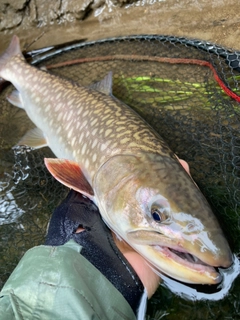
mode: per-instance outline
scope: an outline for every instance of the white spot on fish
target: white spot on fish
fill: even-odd
[[[111,145],[111,149],[114,149],[118,146],[118,142],[116,142]]]
[[[72,123],[73,122],[69,121],[66,126],[65,129],[68,130],[72,124]]]
[[[97,146],[98,140],[99,139],[95,139],[92,144],[92,149],[93,149]]]
[[[83,113],[83,117],[85,117],[89,114],[89,110],[87,110]]]
[[[88,121],[89,120],[85,120],[82,124],[82,127],[85,127],[87,125]]]
[[[61,97],[62,93],[61,91],[55,98],[55,100],[57,100]]]
[[[80,115],[82,111],[82,108],[79,108],[77,112],[77,115]]]
[[[47,78],[46,80],[44,77],[44,81],[45,85],[49,83],[50,81],[51,83],[51,78]]]
[[[54,88],[59,86],[59,85],[57,81],[54,83],[53,81],[52,88]],[[56,88],[55,93],[57,90]]]
[[[105,137],[107,137],[112,131],[112,129],[107,129],[105,132]]]
[[[89,161],[90,160],[86,159],[85,165],[88,169],[89,165]]]
[[[97,123],[98,119],[97,118],[95,119],[91,122],[91,126],[93,126]]]
[[[61,130],[61,126],[59,126],[56,132],[58,134],[59,134]]]
[[[51,105],[47,105],[47,107],[45,107],[45,111],[47,112],[50,111]]]
[[[81,151],[82,155],[84,155],[86,151],[87,146],[86,142],[83,146]]]
[[[106,125],[110,125],[113,121],[113,119],[111,119],[107,121],[106,124]]]
[[[130,138],[126,137],[122,139],[120,139],[120,143],[122,144],[126,144],[131,141]]]
[[[74,99],[73,99],[67,102],[68,107],[69,106],[71,106],[74,101]]]
[[[99,128],[94,128],[96,129],[92,130],[92,135],[95,135],[97,133],[98,129]]]
[[[72,138],[74,139],[71,140],[71,144],[73,147],[76,140],[76,136]]]
[[[55,111],[59,111],[60,109],[61,107],[62,109],[63,105],[62,103],[58,103],[55,107]]]
[[[69,112],[66,120],[68,121],[68,119],[69,121],[72,116],[73,112],[71,109],[70,112]]]
[[[118,127],[117,129],[116,127],[116,132],[119,132],[124,130],[125,132],[126,128],[124,127]]]
[[[71,137],[73,130],[73,126],[68,133],[67,136],[69,139]]]
[[[100,150],[103,152],[107,147],[105,144],[102,144]]]
[[[63,116],[63,112],[61,112],[58,114],[57,121],[60,121],[61,120]]]
[[[84,132],[82,132],[79,137],[79,143],[81,143],[83,139],[84,135]]]
[[[97,154],[95,152],[92,157],[93,164],[95,162],[97,158]]]

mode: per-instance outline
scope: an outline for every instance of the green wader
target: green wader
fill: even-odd
[[[11,275],[0,293],[0,320],[25,320],[29,319],[48,320],[79,320],[98,319],[103,320],[112,319],[136,319],[136,318],[129,304],[114,286],[87,260],[80,253],[82,247],[72,240],[62,246],[53,247],[49,246],[41,246],[35,247],[27,251]]]

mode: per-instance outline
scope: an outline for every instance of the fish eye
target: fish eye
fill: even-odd
[[[153,207],[152,205],[151,212],[152,217],[156,222],[160,223],[167,219],[166,213],[164,212],[165,210],[165,208],[160,208],[154,205]]]

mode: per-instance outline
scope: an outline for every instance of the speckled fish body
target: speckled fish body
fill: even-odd
[[[18,89],[8,99],[15,105],[25,109],[29,117],[35,124],[37,128],[27,133],[19,143],[35,147],[48,145],[59,159],[50,159],[46,161],[47,167],[58,180],[90,197],[98,205],[103,218],[111,229],[147,259],[155,269],[181,281],[192,283],[217,283],[222,279],[214,267],[229,267],[232,262],[232,254],[217,221],[205,199],[188,174],[184,170],[176,157],[157,133],[140,117],[130,108],[109,94],[100,92],[101,85],[94,88],[87,88],[73,83],[28,65],[21,54],[18,39],[14,37],[9,47],[0,59],[0,76],[12,83]],[[109,84],[109,75],[104,81]]]

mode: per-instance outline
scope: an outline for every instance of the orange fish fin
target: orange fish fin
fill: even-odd
[[[85,177],[80,167],[76,162],[64,159],[52,158],[45,158],[44,161],[47,168],[54,178],[64,185],[79,192],[83,194],[92,200],[94,196],[94,194],[93,190],[91,186]]]

